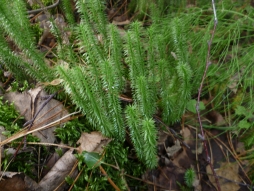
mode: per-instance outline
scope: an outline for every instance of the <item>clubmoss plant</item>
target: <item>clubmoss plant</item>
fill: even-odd
[[[189,169],[187,169],[184,176],[185,182],[188,187],[193,187],[193,184],[196,177],[195,171],[191,168]]]
[[[41,82],[46,81],[52,80],[54,76],[51,69],[45,62],[42,54],[37,51],[36,49],[32,31],[31,26],[27,18],[25,2],[22,0],[18,0],[11,3],[11,5],[9,1],[2,1],[0,8],[0,19],[1,23],[0,25],[4,32],[1,32],[0,39],[1,43],[0,44],[2,50],[0,54],[0,57],[6,68],[13,72],[18,79],[26,80],[28,76],[36,79]],[[6,34],[18,47],[22,51],[25,56],[21,56],[16,53],[14,53],[4,39]],[[17,19],[12,19],[14,17]]]
[[[80,122],[82,121],[81,120],[79,121],[76,119],[73,120],[66,123],[61,127],[55,129],[56,137],[58,137],[62,142],[71,146],[76,146],[76,142],[77,142],[81,135],[81,132],[87,131],[87,128],[85,124]]]

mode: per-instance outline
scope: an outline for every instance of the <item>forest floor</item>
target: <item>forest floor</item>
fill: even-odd
[[[181,121],[170,127],[162,123],[161,119],[157,117],[157,125],[161,127],[159,131],[158,140],[158,159],[159,163],[158,167],[152,170],[148,170],[142,177],[132,177],[139,180],[140,184],[145,185],[148,190],[193,190],[216,191],[219,184],[222,191],[253,190],[252,183],[248,175],[250,168],[250,160],[239,160],[246,152],[244,145],[235,134],[230,131],[215,129],[204,129],[206,137],[205,140],[200,139],[198,132],[198,120],[195,112],[191,112],[190,108],[182,117]],[[71,171],[76,163],[75,158],[68,151],[61,157],[55,153],[46,160],[45,164],[52,167],[52,169],[43,170],[40,175],[40,182],[38,183],[22,173],[18,172],[0,172],[0,190],[7,191],[18,191],[38,189],[47,186],[49,190],[53,189],[52,185],[63,182],[66,175]],[[47,96],[46,92],[38,87],[22,93],[20,91],[11,91],[11,85],[15,78],[5,70],[4,75],[4,80],[1,86],[6,92],[2,94],[4,99],[14,103],[16,108],[27,122],[34,116],[41,106],[46,101],[41,98]],[[63,103],[52,97],[40,113],[39,119],[32,124],[37,127],[44,127],[40,131],[36,130],[33,135],[39,137],[44,145],[54,145],[56,138],[54,134],[55,127],[47,128],[54,126],[49,123],[57,120],[70,120],[71,116],[67,119],[61,117],[69,114],[67,109]],[[124,33],[124,26],[130,24],[136,13],[129,13],[127,1],[123,0],[116,6],[110,1],[106,10],[108,21],[118,26],[120,30]],[[79,140],[80,146],[75,148],[64,145],[62,147],[66,149],[85,150],[89,147],[90,151],[101,150],[101,147],[107,145],[110,140],[102,136],[98,131],[93,134],[82,134]],[[201,100],[206,109],[202,111],[202,123],[217,126],[227,126],[225,116],[218,111],[212,109],[209,98]],[[43,33],[38,40],[38,44],[39,50],[46,54],[48,58],[53,58],[54,54],[50,50],[54,48],[56,40],[53,34],[49,33]],[[47,18],[43,17],[43,11],[38,14],[30,14],[30,19],[33,23],[35,19],[44,27]],[[191,168],[196,172],[191,187],[186,186],[186,171]],[[219,182],[217,184],[210,166],[207,160],[208,156],[204,148],[204,140],[209,150],[209,156]],[[2,146],[20,137],[24,136],[25,132],[21,132],[11,139],[1,135]],[[63,163],[68,170],[67,174],[59,168]],[[64,186],[60,185],[59,190],[69,190]],[[149,20],[144,16],[143,21],[149,25]],[[55,86],[61,82],[55,81],[50,84]],[[17,150],[9,151],[15,155]],[[140,190],[134,187],[129,190]],[[64,16],[58,13],[59,18]],[[187,6],[195,6],[192,3]],[[43,159],[32,159],[40,161]],[[49,118],[55,115],[54,119]],[[63,22],[63,27],[67,24]],[[12,49],[18,51],[16,47]],[[31,152],[29,150],[21,152]],[[77,175],[77,170],[73,175]]]

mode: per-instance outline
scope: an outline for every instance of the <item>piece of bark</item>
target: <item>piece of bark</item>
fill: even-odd
[[[73,150],[72,149],[68,151],[57,161],[57,162],[54,166],[47,174],[39,183],[39,185],[43,190],[41,191],[50,191],[54,190],[65,180],[66,176],[68,176],[77,160],[75,156],[72,154]],[[66,184],[61,185],[58,190],[64,190],[64,186],[65,187],[69,186],[65,183]],[[76,169],[72,176],[76,176],[77,172],[77,170]]]

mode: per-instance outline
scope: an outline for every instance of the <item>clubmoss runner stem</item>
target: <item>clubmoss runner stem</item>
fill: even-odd
[[[207,73],[208,69],[211,64],[210,58],[211,46],[214,36],[218,22],[216,12],[215,4],[214,0],[212,0],[212,4],[214,15],[214,26],[213,28],[211,37],[209,41],[208,42],[208,48],[206,61],[206,65],[205,70],[203,74],[202,80],[199,87],[197,100],[196,109],[199,123],[201,134],[201,136],[199,133],[199,136],[203,142],[203,144],[206,154],[206,160],[210,166],[211,169],[215,178],[215,179],[217,186],[218,191],[222,191],[221,190],[219,182],[218,177],[213,167],[207,145],[207,141],[206,141],[204,132],[201,120],[200,111],[199,112],[200,99],[203,86]]]

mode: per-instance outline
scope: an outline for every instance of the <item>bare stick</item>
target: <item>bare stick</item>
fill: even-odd
[[[55,3],[49,6],[42,8],[34,10],[27,11],[28,14],[33,14],[38,13],[42,11],[50,9],[56,7],[60,2],[60,0],[57,0]]]
[[[208,50],[207,54],[206,65],[205,70],[203,74],[202,80],[199,87],[197,100],[196,109],[199,123],[201,132],[202,133],[198,135],[201,140],[203,141],[203,145],[206,153],[206,160],[210,166],[211,169],[215,178],[215,179],[217,186],[218,191],[222,191],[221,190],[217,174],[216,173],[214,170],[208,150],[207,143],[204,132],[201,120],[200,111],[199,112],[200,99],[203,86],[206,76],[208,68],[211,64],[210,57],[211,48],[212,40],[213,40],[216,29],[218,22],[216,13],[215,2],[216,1],[212,0],[212,4],[214,16],[214,26],[210,40],[208,42]]]
[[[52,127],[56,125],[59,125],[59,123],[64,121],[65,123],[65,120],[69,118],[70,116],[80,113],[80,111],[76,112],[74,112],[63,117],[46,125],[37,128],[29,131],[27,131],[27,129],[20,132],[19,132],[13,136],[10,137],[1,142],[0,141],[0,146],[2,146],[13,141],[17,139],[25,136],[34,132],[39,131]]]
[[[49,102],[58,92],[54,92],[56,93],[49,95],[47,99],[43,102],[39,109],[31,120],[26,122],[23,126],[25,127],[25,126],[29,125],[28,130],[29,131],[33,125],[34,122],[36,118],[43,109]]]

